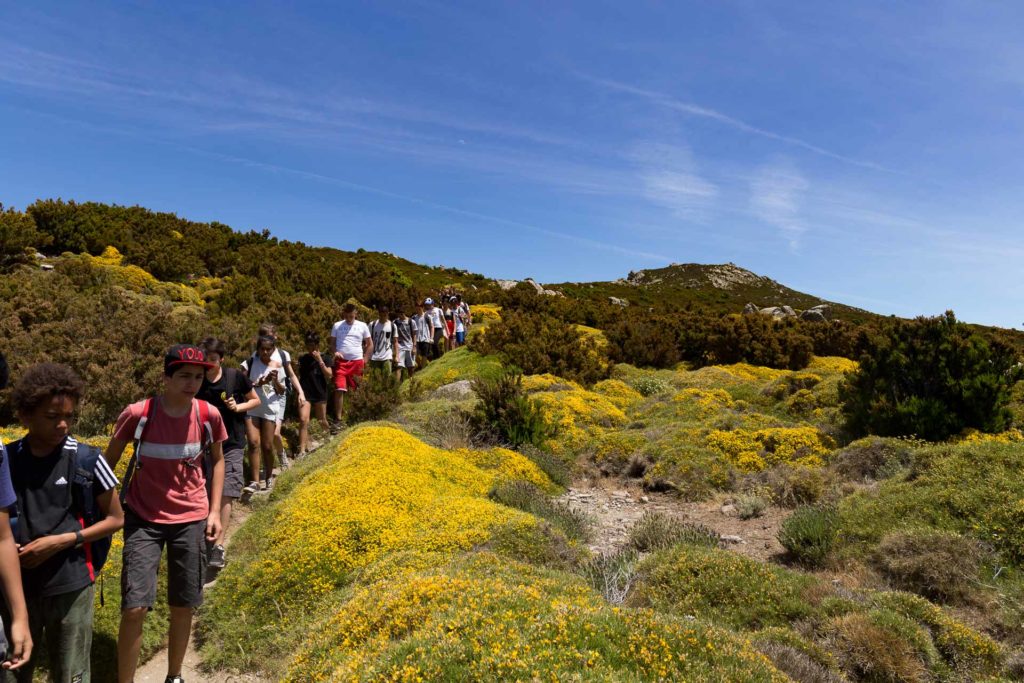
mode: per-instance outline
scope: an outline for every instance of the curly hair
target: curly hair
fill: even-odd
[[[64,396],[79,402],[86,383],[72,369],[64,365],[52,363],[41,363],[28,368],[20,378],[13,389],[11,397],[15,410],[19,412],[31,413],[39,406],[56,396]]]

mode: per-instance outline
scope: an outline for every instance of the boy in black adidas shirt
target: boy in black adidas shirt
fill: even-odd
[[[47,644],[51,680],[60,682],[89,681],[95,580],[100,558],[101,542],[123,526],[124,517],[115,489],[118,480],[98,449],[76,442],[69,433],[84,385],[81,379],[66,366],[47,363],[30,367],[19,380],[11,396],[19,419],[28,430],[28,435],[8,447],[11,476],[17,500],[17,518],[14,527],[33,641]],[[4,672],[5,681],[31,682],[35,660],[15,672]]]

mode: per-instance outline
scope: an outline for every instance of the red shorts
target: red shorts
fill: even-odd
[[[446,321],[446,326],[449,334],[448,337],[453,337],[455,333],[455,321]]]
[[[358,384],[358,380],[362,377],[364,368],[364,359],[350,360],[336,359],[334,364],[333,373],[333,377],[335,388],[340,391],[346,391],[350,384],[353,388]]]

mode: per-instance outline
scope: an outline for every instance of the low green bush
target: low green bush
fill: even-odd
[[[627,546],[637,551],[644,552],[662,550],[677,544],[684,544],[708,547],[717,547],[721,541],[719,534],[706,527],[684,522],[659,511],[646,511],[629,531]]]
[[[584,512],[574,509],[564,502],[552,500],[549,495],[530,482],[518,480],[500,482],[489,494],[491,499],[503,504],[532,514],[550,522],[563,532],[570,540],[585,542],[592,536],[592,519]]]
[[[812,614],[813,609],[803,592],[817,580],[809,576],[749,559],[731,551],[693,545],[676,545],[651,556],[639,565],[637,583],[627,603],[636,606],[646,606],[676,614],[693,616],[738,629],[757,629],[769,626],[782,626]]]
[[[745,520],[761,517],[770,505],[770,501],[766,499],[761,495],[749,493],[743,493],[734,497],[733,502],[737,515],[740,519]]]
[[[837,518],[835,510],[829,507],[817,506],[804,506],[795,510],[783,523],[777,538],[793,559],[802,564],[812,567],[821,567],[835,544],[837,532]]]
[[[888,479],[911,465],[916,444],[912,441],[901,439],[869,436],[856,441],[835,453],[832,459],[831,468],[843,478],[856,481]]]
[[[979,577],[982,566],[990,559],[990,553],[976,540],[950,532],[928,529],[918,529],[891,533],[884,537],[872,554],[872,564],[896,588],[921,595],[938,602],[949,604],[969,604],[978,600],[981,591]]]

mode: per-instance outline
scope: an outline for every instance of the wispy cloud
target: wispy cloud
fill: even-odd
[[[636,147],[631,157],[639,167],[643,193],[646,198],[670,209],[679,217],[689,219],[703,219],[718,194],[718,188],[699,175],[691,151],[683,146],[654,143],[642,143]]]
[[[780,142],[803,149],[812,153],[851,165],[888,173],[904,173],[872,161],[855,158],[830,150],[802,139],[782,134],[753,125],[742,120],[696,103],[678,100],[670,95],[642,88],[626,83],[592,76],[578,72],[573,72],[576,76],[585,81],[612,91],[624,93],[643,99],[670,110],[715,121],[739,131]]]
[[[532,224],[469,210],[437,202],[360,183],[329,175],[251,159],[214,152],[197,148],[178,145],[178,147],[199,155],[276,173],[282,173],[347,189],[352,191],[369,194],[413,204],[430,209],[519,230],[525,230],[590,248],[613,252],[636,258],[662,263],[671,260],[664,255],[632,249],[615,244],[558,231]]]
[[[799,248],[800,240],[807,228],[801,220],[801,204],[803,195],[809,186],[808,182],[793,164],[784,161],[761,167],[751,180],[751,208],[755,216],[778,229],[793,251]]]

